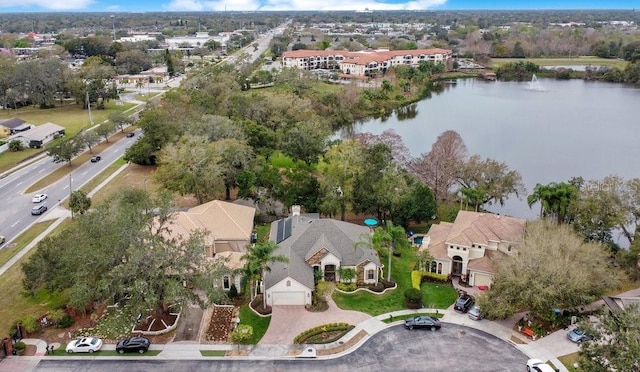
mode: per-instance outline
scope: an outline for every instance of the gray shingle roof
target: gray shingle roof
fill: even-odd
[[[379,259],[375,251],[365,244],[355,244],[363,241],[363,237],[367,236],[370,232],[368,227],[358,225],[342,221],[330,219],[316,219],[303,216],[293,217],[292,233],[290,237],[280,242],[279,249],[273,254],[283,255],[289,259],[289,263],[270,263],[271,270],[265,274],[265,284],[268,289],[288,276],[310,288],[313,288],[313,268],[307,264],[306,260],[320,250],[324,248],[340,259],[343,266],[355,266],[365,261],[370,261],[380,266]],[[277,220],[271,224],[271,241],[276,236]]]

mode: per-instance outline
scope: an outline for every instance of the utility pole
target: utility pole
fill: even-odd
[[[115,24],[115,15],[111,15],[110,17],[112,20],[113,37],[113,41],[117,40],[116,39]]]
[[[73,213],[73,209],[71,205],[72,188],[72,178],[70,173],[69,175],[69,203],[70,205],[69,205],[71,212],[71,217],[73,220],[74,216]]]

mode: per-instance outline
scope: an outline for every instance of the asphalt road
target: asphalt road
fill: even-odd
[[[79,166],[75,165],[70,175],[38,191],[26,194],[25,190],[45,176],[59,168],[69,166],[65,163],[53,163],[51,157],[47,156],[40,160],[6,176],[0,180],[0,199],[2,203],[0,210],[0,233],[8,241],[17,236],[38,220],[40,216],[31,216],[31,208],[37,204],[31,202],[33,196],[37,193],[48,193],[48,199],[40,203],[48,206],[49,210],[59,202],[69,196],[70,190],[75,190],[89,181],[112,163],[122,156],[125,150],[133,144],[140,135],[138,130],[135,137],[123,139],[114,143],[99,154],[103,159],[95,163],[87,162]]]
[[[67,359],[52,358],[40,361],[36,371],[90,371],[94,372],[133,371],[171,372],[178,371],[241,371],[245,372],[282,371],[342,371],[346,372],[361,371],[391,371],[398,372],[429,371],[485,371],[500,372],[523,371],[528,358],[511,344],[481,331],[454,324],[444,323],[442,329],[438,331],[416,330],[410,331],[398,326],[387,329],[375,335],[362,346],[350,354],[335,359],[321,360],[229,360],[225,358],[213,357],[206,360],[160,360],[153,357],[133,359],[96,359],[78,356]]]

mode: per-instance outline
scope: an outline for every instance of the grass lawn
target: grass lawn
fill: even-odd
[[[200,350],[201,355],[207,357],[223,357],[226,355],[226,351],[222,350]]]
[[[30,242],[41,233],[55,221],[51,220],[49,221],[41,222],[35,224],[29,229],[15,239],[9,244],[0,251],[0,266],[5,264],[7,262],[16,254],[21,250]]]
[[[16,110],[0,110],[0,120],[8,119],[16,117],[26,121],[28,123],[37,125],[42,124],[47,122],[51,122],[65,127],[67,137],[75,136],[81,129],[87,128],[90,125],[88,111],[83,109],[80,105],[74,104],[64,104],[64,105],[51,109],[44,110],[33,107],[27,107]],[[41,149],[27,149],[17,152],[5,152],[0,154],[0,172],[5,171],[15,166],[26,159],[45,150]],[[91,110],[93,123],[99,123],[107,119],[110,113],[115,112],[122,112],[135,106],[129,103],[125,103],[121,106],[116,106],[115,101],[111,101],[106,104],[106,110]]]
[[[576,371],[573,366],[576,361],[577,363],[579,357],[578,352],[566,355],[559,357],[558,358],[567,369],[571,372]]]
[[[263,317],[259,316],[252,311],[246,303],[240,309],[240,324],[249,325],[253,327],[253,337],[245,343],[256,345],[266,332],[270,322],[271,317]]]
[[[87,183],[80,188],[87,193],[91,192],[96,187],[106,179],[112,174],[126,163],[122,157],[114,163],[110,165],[103,171]]]
[[[523,59],[519,58],[496,58],[492,59],[492,67],[494,68],[507,63],[518,62],[531,62],[540,66],[561,66],[584,65],[592,65],[605,66],[618,67],[619,69],[623,69],[627,66],[628,62],[623,60],[601,58],[593,56],[581,56],[573,58],[527,58]]]
[[[100,350],[96,352],[92,353],[68,353],[65,351],[66,347],[66,344],[61,344],[60,347],[53,352],[53,356],[102,356],[134,356],[132,357],[141,356],[147,356],[151,357],[156,356],[162,351],[160,350],[149,350],[142,354],[135,352],[126,353],[120,354],[114,350]]]
[[[361,291],[351,294],[344,294],[334,290],[333,299],[339,308],[349,310],[354,310],[364,312],[374,316],[394,311],[405,309],[404,304],[404,291],[411,287],[411,282],[410,273],[415,264],[415,256],[416,248],[410,247],[398,249],[400,257],[392,256],[392,276],[397,285],[395,290],[388,290],[385,294],[379,295],[373,294],[365,291]],[[432,304],[436,307],[441,308],[446,308],[454,302],[456,297],[456,293],[453,287],[445,285],[432,286],[432,283],[426,283],[422,285],[423,299],[425,306]],[[381,262],[388,263],[388,256],[386,252],[380,251],[380,258]]]

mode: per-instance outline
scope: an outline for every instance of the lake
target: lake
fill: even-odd
[[[536,218],[539,207],[528,208],[526,198],[536,183],[563,182],[577,175],[587,179],[599,179],[614,173],[626,179],[640,176],[640,89],[619,84],[570,80],[539,79],[535,84],[531,82],[491,82],[475,79],[460,79],[454,84],[445,84],[443,90],[416,104],[417,116],[407,119],[393,115],[386,119],[375,119],[354,126],[353,131],[379,134],[387,129],[394,129],[403,139],[413,156],[429,151],[439,134],[447,130],[456,130],[465,142],[469,155],[477,154],[507,163],[510,168],[520,171],[528,193],[519,199],[512,195],[504,207],[488,207],[492,211],[523,218]]]

